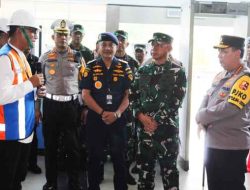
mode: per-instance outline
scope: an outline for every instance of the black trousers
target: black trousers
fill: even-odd
[[[57,157],[58,141],[59,135],[63,133],[63,142],[67,156],[65,169],[66,168],[68,176],[69,189],[78,189],[80,186],[79,178],[80,172],[80,143],[79,139],[78,128],[80,125],[78,109],[79,104],[77,100],[66,102],[59,102],[45,98],[43,108],[43,131],[45,146],[45,160],[46,178],[47,182],[56,186],[57,184]]]
[[[0,189],[7,190],[20,190],[22,189],[21,182],[25,180],[26,175],[27,171],[27,167],[28,159],[29,155],[30,143],[27,144],[21,143],[17,141],[0,141]]]
[[[33,139],[30,146],[31,146],[30,148],[30,152],[28,164],[31,167],[35,167],[37,164],[37,150],[38,142],[36,130],[37,126],[37,124],[35,124],[34,130],[34,134]]]
[[[103,159],[104,150],[107,140],[110,146],[110,152],[114,170],[114,190],[127,190],[126,177],[125,151],[125,136],[124,130],[126,130],[125,124],[125,120],[123,117],[117,120],[111,125],[107,125],[102,121],[101,116],[97,114],[90,109],[87,116],[87,146],[89,155],[88,170],[88,174],[89,190],[100,190],[99,182],[100,178],[101,168],[101,163]]]
[[[246,160],[248,153],[249,150],[224,150],[209,148],[207,148],[206,157],[206,161],[205,163],[207,175],[208,187],[209,190],[247,190],[244,186],[245,179],[246,165]]]

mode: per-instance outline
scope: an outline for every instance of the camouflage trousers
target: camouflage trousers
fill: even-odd
[[[126,162],[130,163],[131,164],[134,160],[135,162],[135,159],[137,147],[136,142],[137,144],[136,132],[135,125],[131,122],[130,122],[126,124],[126,129],[127,127],[126,134],[127,132],[126,136],[127,138],[126,155]]]
[[[157,129],[152,135],[147,133],[142,129],[139,136],[138,151],[138,161],[139,175],[138,190],[153,190],[155,186],[154,180],[155,176],[155,169],[156,161],[158,160],[160,165],[161,173],[164,189],[165,190],[179,190],[179,173],[177,169],[177,160],[179,145],[178,129],[174,126],[170,125],[160,125]]]
[[[137,135],[137,128],[135,124],[135,120],[133,114],[132,108],[130,107],[126,110],[125,115],[126,113],[126,122],[127,120],[126,127],[126,135],[125,133],[126,139],[126,161],[128,165],[135,161],[136,154],[137,148],[137,140],[138,142]]]

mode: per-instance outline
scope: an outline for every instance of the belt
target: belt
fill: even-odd
[[[78,98],[78,94],[68,95],[55,95],[47,93],[46,93],[45,97],[49,99],[61,102],[68,102],[74,100]]]

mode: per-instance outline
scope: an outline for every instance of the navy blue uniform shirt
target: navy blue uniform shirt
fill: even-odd
[[[91,91],[91,95],[100,107],[107,111],[116,111],[120,105],[124,96],[125,91],[130,88],[130,84],[133,79],[132,72],[127,62],[118,59],[114,57],[111,65],[109,69],[107,69],[101,57],[88,63],[84,72],[84,76],[81,85],[82,89],[87,89]]]

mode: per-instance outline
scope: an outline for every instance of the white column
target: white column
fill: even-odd
[[[191,95],[192,72],[192,65],[193,43],[193,37],[194,15],[194,0],[184,0],[182,1],[181,10],[182,8],[181,17],[181,26],[180,47],[180,59],[184,66],[187,77],[187,90],[186,95],[179,113],[180,131],[180,136],[181,142],[179,158],[180,158],[180,165],[186,172],[189,168],[189,141],[190,129]]]
[[[115,6],[117,5],[107,5],[106,16],[106,31],[109,32],[113,32],[118,29],[119,29],[120,15],[120,7],[119,5]]]

